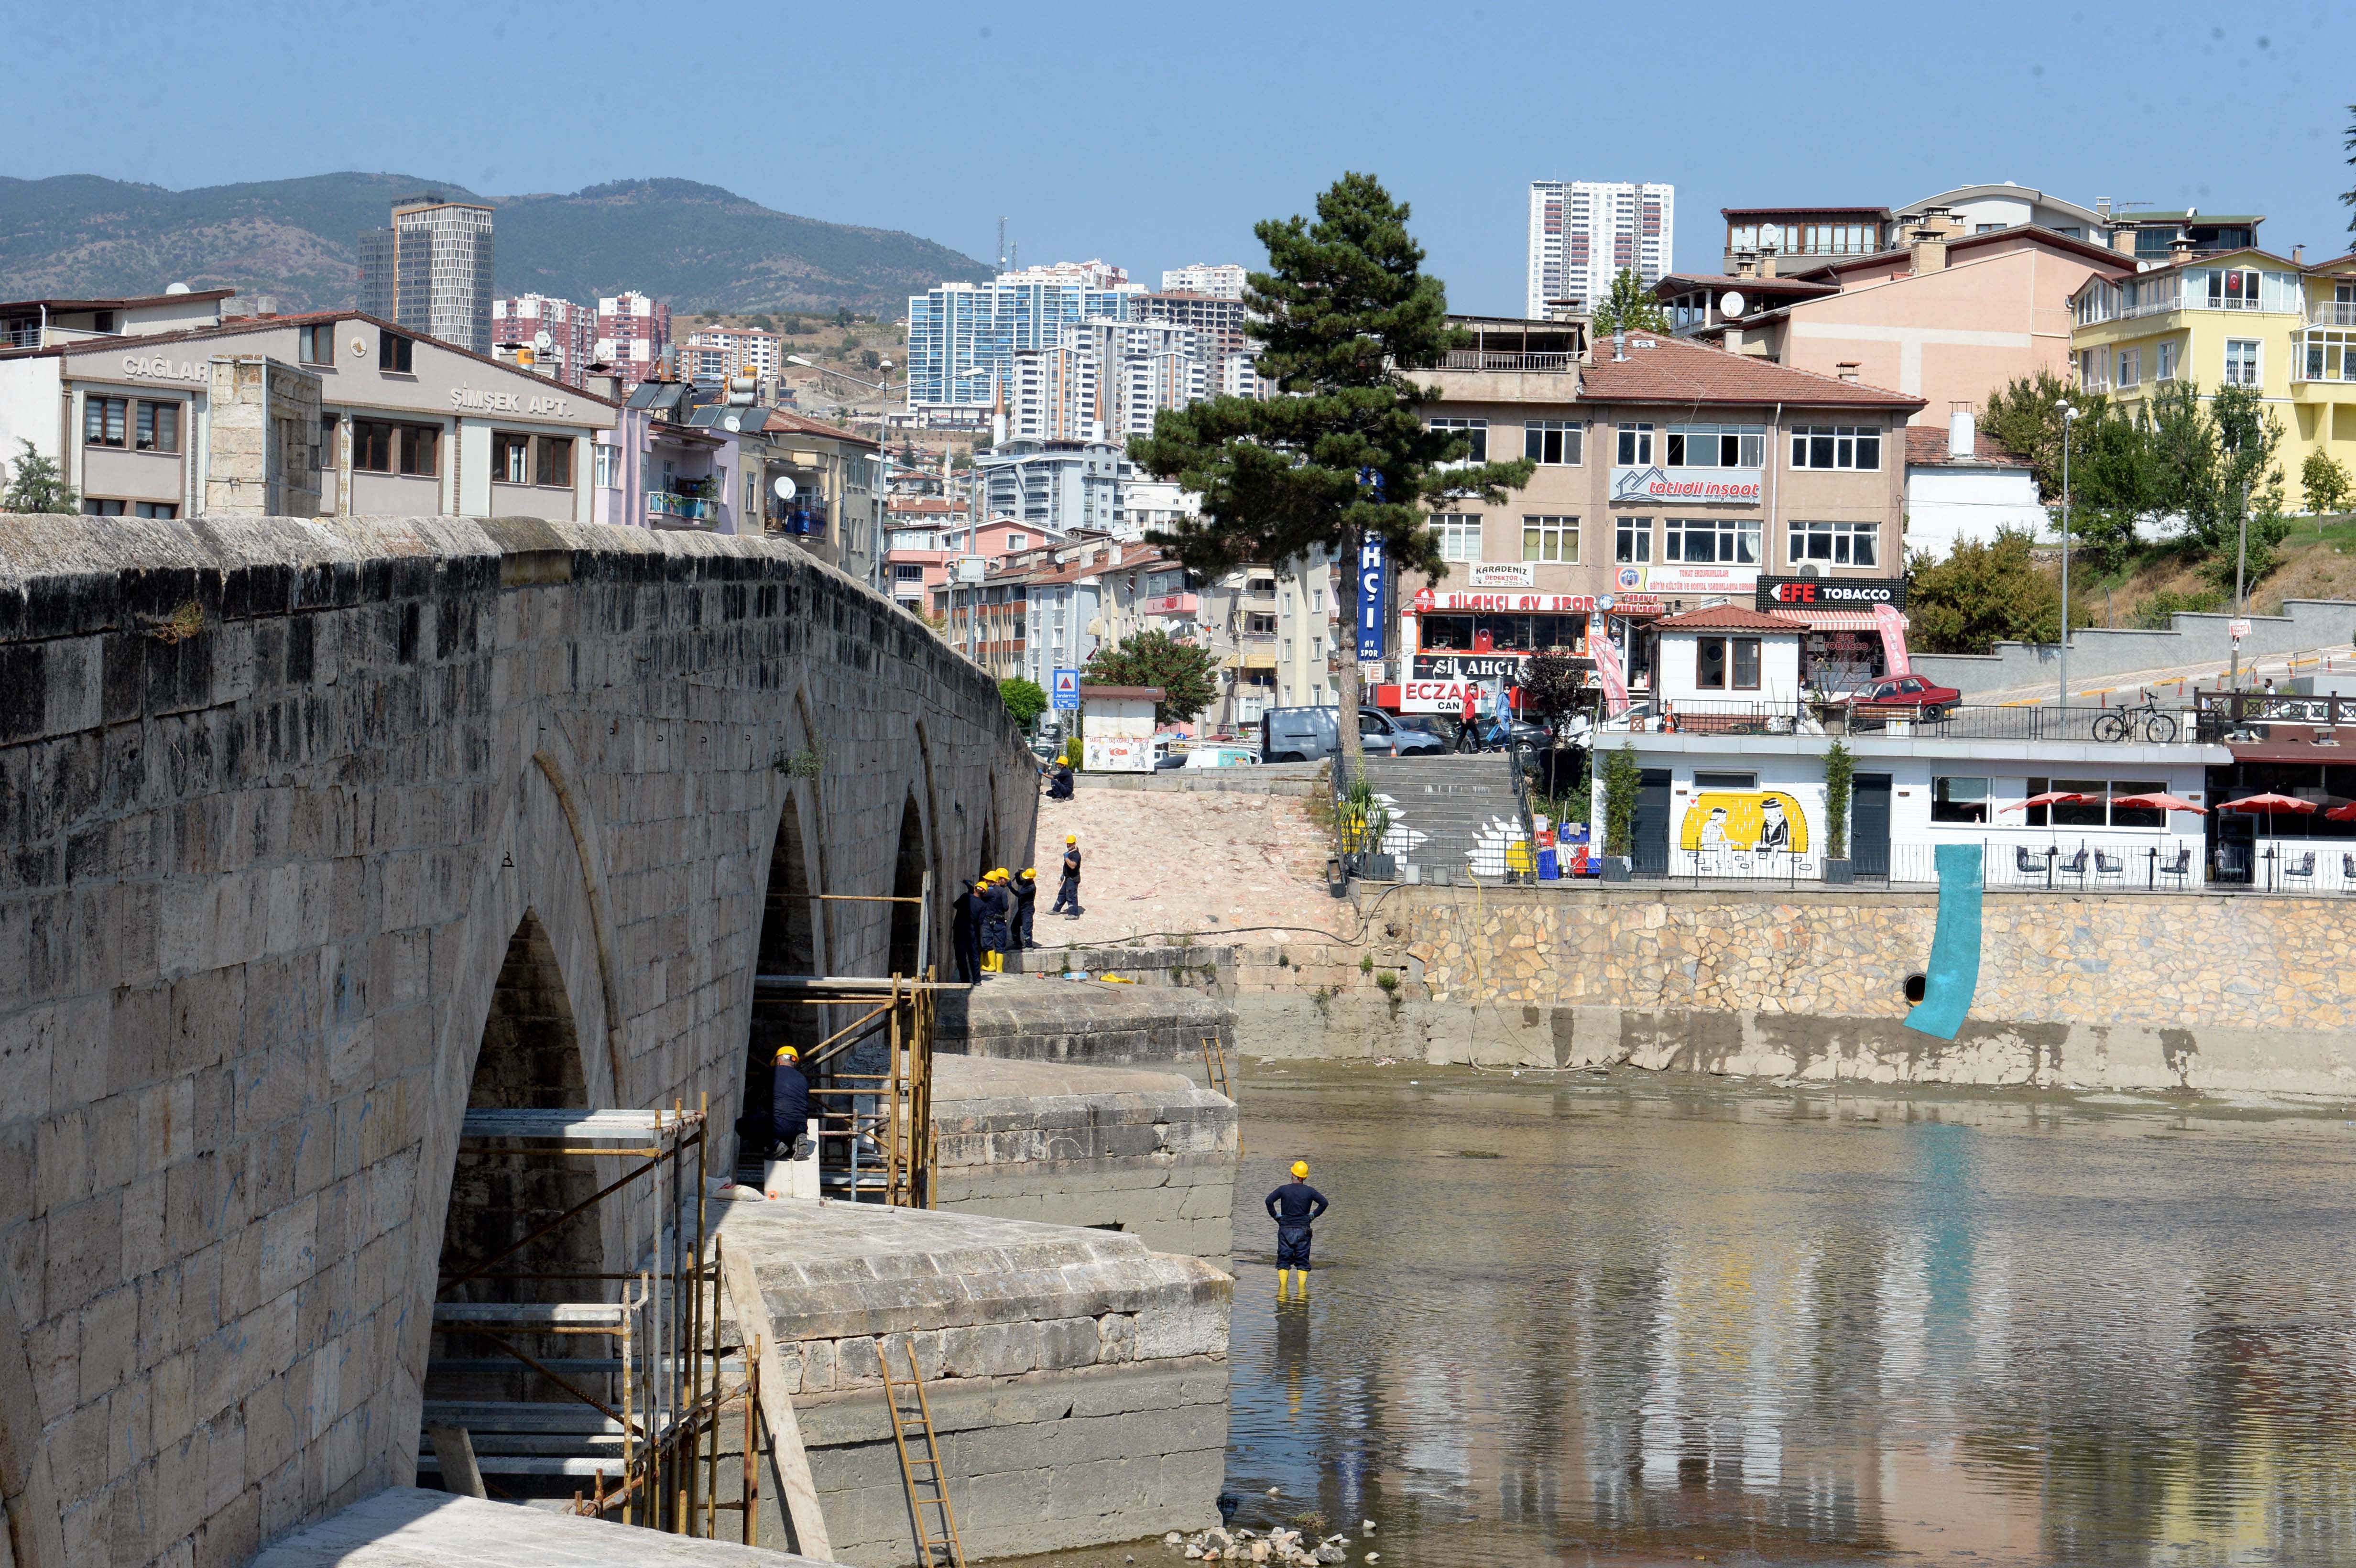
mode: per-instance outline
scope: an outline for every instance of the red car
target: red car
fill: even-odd
[[[1895,713],[1900,710],[1918,711],[1921,718],[1934,720],[1944,717],[1946,710],[1961,701],[1961,690],[1912,676],[1878,678],[1838,699],[1854,712]]]

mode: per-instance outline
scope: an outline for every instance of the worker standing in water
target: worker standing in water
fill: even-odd
[[[1301,1299],[1306,1301],[1313,1223],[1330,1206],[1327,1198],[1308,1183],[1309,1168],[1305,1161],[1295,1161],[1290,1168],[1291,1181],[1274,1189],[1265,1199],[1266,1211],[1278,1226],[1277,1260],[1280,1300],[1288,1299],[1289,1270],[1299,1270]]]

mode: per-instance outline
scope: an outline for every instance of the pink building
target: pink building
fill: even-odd
[[[2043,228],[2022,227],[1963,236],[1949,223],[1910,227],[1890,248],[1844,259],[1766,258],[1768,276],[1671,275],[1655,287],[1680,336],[1717,344],[1730,352],[1923,399],[1912,421],[1944,427],[1955,403],[1979,410],[1991,393],[2043,368],[2064,379],[2071,371],[2072,295],[2091,276],[2118,277],[2134,272],[2133,258]]]
[[[974,528],[968,527],[962,506],[935,496],[895,501],[887,516],[887,576],[894,600],[916,609],[938,603],[935,591],[948,585],[950,561],[958,557],[978,554],[984,558],[986,571],[996,576],[1029,559],[1039,558],[1064,542],[1064,537],[1022,522],[1001,518]]]
[[[633,292],[599,300],[594,357],[612,367],[620,379],[625,394],[657,371],[670,343],[670,308],[665,304]]]
[[[584,304],[533,293],[494,301],[491,309],[491,331],[494,348],[513,345],[534,349],[535,369],[575,389],[586,389],[586,366],[596,357],[597,316]]]

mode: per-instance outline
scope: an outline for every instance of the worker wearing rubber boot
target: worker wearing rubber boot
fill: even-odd
[[[1272,1190],[1265,1200],[1267,1211],[1277,1225],[1277,1260],[1280,1300],[1287,1299],[1290,1271],[1297,1269],[1300,1275],[1300,1299],[1306,1301],[1313,1222],[1330,1207],[1328,1199],[1308,1183],[1309,1168],[1305,1161],[1295,1161],[1290,1168],[1293,1180]]]
[[[817,1141],[809,1133],[810,1097],[808,1080],[800,1069],[798,1050],[790,1044],[779,1047],[774,1060],[770,1117],[777,1157],[767,1165],[764,1182],[765,1195],[771,1199],[790,1197],[815,1200],[819,1195]]]
[[[1010,932],[1010,949],[1017,951],[1034,948],[1038,945],[1033,937],[1033,926],[1038,889],[1035,869],[1026,867],[1013,879],[1010,889],[1013,901],[1013,912]]]
[[[1007,925],[1012,901],[1007,887],[1009,874],[1003,867],[988,872],[983,882],[980,906],[982,915],[980,941],[982,971],[986,974],[1002,973],[1003,953],[1008,944]]]

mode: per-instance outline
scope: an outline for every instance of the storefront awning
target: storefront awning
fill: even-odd
[[[1879,628],[1874,612],[1868,610],[1802,609],[1779,607],[1772,613],[1778,618],[1794,622],[1812,631],[1842,631],[1877,633]],[[1902,613],[1899,618],[1902,627],[1912,628]]]
[[[1276,669],[1277,660],[1273,654],[1254,652],[1247,652],[1241,656],[1241,667],[1247,669]]]

